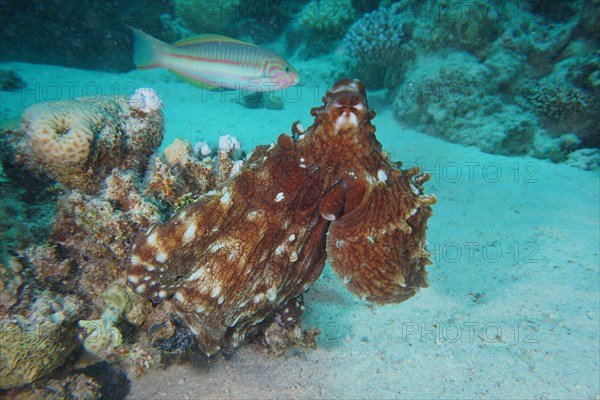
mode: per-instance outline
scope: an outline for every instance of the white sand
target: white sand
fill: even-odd
[[[377,135],[385,150],[408,165],[420,165],[434,175],[425,188],[439,197],[428,230],[429,249],[433,252],[434,265],[429,267],[431,286],[403,304],[382,307],[366,304],[345,291],[329,270],[305,296],[307,310],[303,320],[304,327],[317,326],[322,332],[316,350],[297,348],[280,357],[256,353],[250,348],[241,348],[229,361],[217,356],[211,365],[177,365],[150,373],[131,384],[130,399],[265,398],[553,398],[600,399],[599,340],[599,172],[588,172],[531,158],[494,156],[453,144],[398,126],[381,92],[370,95],[371,106],[377,109]],[[306,126],[311,124],[310,108],[319,104],[324,91],[304,86],[297,101],[287,103],[284,110],[247,109],[228,100],[235,95],[208,94],[178,81],[163,71],[133,72],[119,75],[24,64],[11,64],[31,86],[24,94],[0,92],[1,117],[16,116],[32,102],[56,99],[51,90],[59,88],[64,99],[72,86],[75,98],[98,87],[103,94],[130,93],[133,85],[154,87],[163,99],[166,118],[166,144],[179,137],[216,143],[219,135],[229,133],[239,138],[246,151],[258,144],[272,142],[298,119]]]

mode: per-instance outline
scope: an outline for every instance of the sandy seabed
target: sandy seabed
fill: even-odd
[[[370,106],[376,109],[377,136],[394,160],[402,160],[406,166],[418,165],[433,175],[425,190],[438,196],[428,231],[428,242],[434,264],[428,268],[431,286],[403,304],[381,307],[368,304],[348,293],[329,269],[305,295],[306,310],[303,327],[319,327],[318,349],[291,348],[282,357],[260,353],[244,346],[229,359],[217,357],[210,363],[178,364],[151,372],[132,382],[129,399],[276,398],[555,398],[600,399],[599,296],[600,174],[529,157],[508,157],[487,154],[401,127],[393,116],[383,92],[369,93]],[[286,104],[284,110],[248,109],[235,102],[236,94],[207,93],[180,82],[164,71],[135,71],[123,75],[26,64],[5,64],[15,69],[29,85],[24,92],[0,92],[0,110],[2,118],[17,116],[31,103],[88,95],[130,93],[136,87],[153,87],[165,103],[166,135],[162,148],[177,137],[216,143],[220,135],[229,133],[239,138],[245,150],[275,141],[279,133],[288,132],[296,119],[306,126],[311,124],[310,108],[320,104],[320,99],[329,83],[301,86],[285,94]]]

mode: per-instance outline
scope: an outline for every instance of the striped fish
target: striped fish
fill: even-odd
[[[231,89],[237,89],[253,92],[263,92],[275,90],[281,90],[299,82],[298,72],[286,61],[281,57],[257,45],[218,35],[201,35],[180,40],[173,45],[161,41],[135,28],[131,28],[134,34],[134,63],[138,69],[165,68],[183,80],[195,86],[208,89],[224,88]]]

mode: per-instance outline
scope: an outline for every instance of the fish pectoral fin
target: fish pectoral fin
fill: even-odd
[[[186,82],[191,85],[195,86],[199,88],[204,89],[214,90],[220,88],[220,86],[216,84],[212,83],[208,83],[193,79],[175,70],[171,69],[169,69],[169,73],[170,72],[182,80]]]

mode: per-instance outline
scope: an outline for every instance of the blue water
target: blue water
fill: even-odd
[[[351,1],[157,0],[152,2],[18,1],[0,0],[0,251],[0,366],[0,397],[13,398],[38,390],[42,397],[121,398],[599,398],[600,394],[600,264],[599,255],[600,175],[600,5],[594,1]],[[210,189],[197,187],[193,176],[178,173],[173,196],[165,199],[149,188],[156,160],[175,139],[188,140],[192,159],[201,162],[203,143],[209,147],[215,168],[220,137],[232,134],[242,147],[227,157],[240,161],[257,146],[275,143],[281,133],[291,134],[296,121],[306,128],[315,120],[310,112],[337,80],[348,77],[365,83],[370,108],[375,109],[376,136],[391,159],[432,175],[423,190],[438,196],[427,231],[429,286],[401,304],[381,306],[361,300],[348,291],[327,264],[321,278],[305,292],[301,329],[317,328],[316,348],[292,344],[275,356],[272,345],[244,343],[231,354],[218,353],[209,359],[184,339],[187,327],[176,328],[176,351],[161,350],[147,335],[161,325],[144,322],[144,314],[175,327],[172,313],[144,300],[140,317],[118,315],[114,326],[124,337],[94,354],[78,321],[111,319],[103,296],[112,281],[126,288],[128,261],[134,237],[151,223],[162,221]],[[281,91],[252,94],[249,84],[240,81],[240,90],[207,90],[190,85],[164,69],[136,70],[133,61],[131,25],[166,43],[209,32],[253,43],[284,58],[298,71],[300,82]],[[162,142],[151,144],[148,127],[137,130],[151,114],[93,110],[104,118],[94,129],[86,167],[69,170],[37,150],[27,109],[35,104],[104,104],[107,100],[128,103],[139,88],[152,88],[161,100],[164,129]],[[116,181],[105,180],[114,167],[129,170],[134,183],[122,198],[110,193]],[[56,338],[44,353],[25,337]],[[149,208],[126,208],[133,195]],[[31,357],[15,358],[19,348],[31,346]],[[19,321],[24,335],[14,335],[15,321]],[[49,362],[37,361],[53,351]],[[137,162],[127,165],[128,154]]]

